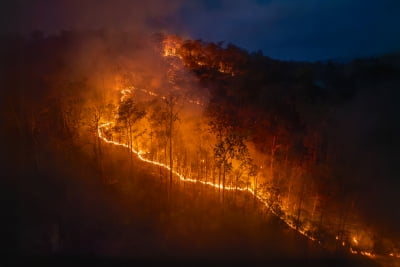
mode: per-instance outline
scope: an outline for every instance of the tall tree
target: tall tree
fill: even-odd
[[[166,132],[168,140],[169,146],[169,188],[170,198],[171,196],[173,176],[173,138],[174,126],[175,122],[179,119],[178,114],[177,106],[178,104],[178,97],[171,93],[166,97],[164,99],[164,108]]]
[[[123,99],[118,109],[118,122],[123,124],[126,130],[127,139],[127,143],[130,150],[134,149],[133,148],[134,130],[135,123],[139,120],[144,117],[146,113],[145,110],[134,102],[132,96]],[[129,152],[130,156],[130,162],[132,165],[132,154],[133,153]]]

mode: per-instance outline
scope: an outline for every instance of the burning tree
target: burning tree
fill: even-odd
[[[122,124],[126,132],[126,138],[129,150],[132,150],[133,146],[133,142],[135,138],[134,133],[137,130],[134,127],[137,121],[144,117],[146,113],[145,110],[134,102],[132,96],[123,99],[120,105],[117,112],[118,116],[117,122]],[[132,153],[129,153],[131,164],[132,162]]]

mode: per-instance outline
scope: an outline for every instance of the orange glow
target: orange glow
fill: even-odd
[[[172,174],[182,182],[202,184],[217,189],[224,189],[230,191],[238,191],[247,192],[261,203],[264,208],[271,212],[279,218],[289,227],[306,237],[310,240],[325,244],[322,239],[319,240],[314,237],[315,228],[312,224],[313,222],[305,220],[301,222],[301,228],[293,217],[293,212],[289,210],[291,203],[284,200],[280,203],[270,203],[272,193],[265,190],[265,188],[256,189],[261,182],[247,181],[247,186],[232,185],[233,183],[223,185],[222,183],[207,181],[194,178],[199,176],[194,175],[190,172],[178,171],[178,168],[172,168]],[[98,126],[97,133],[98,137],[107,144],[123,147],[128,149],[142,161],[165,169],[171,171],[169,164],[150,158],[150,152],[145,151],[146,143],[140,143],[136,145],[136,149],[126,143],[116,141],[108,138],[106,133],[115,122],[109,121],[103,123]],[[358,229],[352,233],[358,233],[354,236],[350,236],[336,235],[337,244],[342,246],[352,254],[358,254],[369,257],[375,257],[371,250],[367,250],[373,246],[368,245],[368,235]],[[184,58],[178,53],[182,45],[182,40],[177,38],[169,37],[162,43],[164,44],[162,55],[165,57],[177,57],[182,60]],[[121,95],[120,100],[121,102],[132,95],[138,92],[154,97],[162,99],[167,99],[161,92],[129,86],[121,90]],[[202,106],[206,105],[199,99],[195,99],[185,98],[186,103]],[[229,66],[219,63],[219,72],[229,73]],[[269,166],[262,162],[257,163],[261,171],[269,170]],[[199,158],[200,165],[208,164],[209,159]],[[263,173],[259,176],[265,175],[259,179],[265,181],[269,174]],[[389,253],[391,257],[400,257],[400,255],[393,253]],[[232,165],[239,170],[238,164],[233,161]],[[280,209],[278,213],[273,207],[277,206]],[[202,65],[206,63],[198,61],[197,64]],[[333,240],[333,235],[329,237]]]
[[[181,182],[197,183],[212,187],[212,188],[221,189],[232,191],[236,190],[249,193],[261,203],[270,211],[281,219],[286,225],[309,239],[313,241],[317,241],[317,239],[310,235],[311,225],[304,226],[301,228],[296,225],[292,220],[287,219],[287,214],[278,214],[269,206],[268,202],[269,192],[256,191],[250,187],[246,187],[223,185],[218,183],[214,183],[210,181],[205,181],[196,179],[189,176],[185,176],[173,168],[172,172]],[[149,152],[131,147],[127,144],[108,139],[103,133],[106,130],[115,122],[106,122],[101,124],[100,124],[97,130],[98,137],[106,143],[126,148],[131,150],[131,152],[137,155],[138,159],[144,162],[161,167],[169,171],[170,167],[166,164],[155,160],[152,160],[146,157]],[[139,90],[142,92],[151,96],[155,96],[164,99],[165,97],[149,90],[136,88],[132,87],[132,89],[124,89],[120,91],[122,95],[121,100],[122,101],[130,94],[132,94],[133,90]],[[365,256],[372,257],[373,253],[366,251],[361,251],[360,254]],[[187,100],[188,102],[193,104],[202,105],[201,102],[193,100]],[[359,241],[356,237],[352,237],[352,242],[357,246]],[[349,252],[353,254],[358,253],[350,245]],[[346,245],[345,241],[341,241],[342,246]],[[205,163],[205,159],[201,159],[200,162]],[[339,240],[339,236],[335,236],[336,240]],[[263,169],[262,164],[259,169]],[[280,210],[284,211],[282,206]],[[322,243],[318,241],[320,245]]]
[[[183,49],[184,51],[183,43],[184,45],[184,40],[176,36],[168,36],[163,42],[163,50],[162,55],[165,57],[176,57],[182,60],[185,58],[181,55],[184,53]],[[236,75],[234,71],[231,62],[229,65],[227,62],[221,61],[217,63],[217,70],[222,73],[227,74],[231,74],[229,75],[234,76]],[[199,66],[206,66],[209,64],[208,63],[200,60],[196,60],[193,62]],[[190,52],[198,55],[205,54],[205,52],[200,49],[196,50]],[[186,62],[182,63],[186,64]]]
[[[365,251],[361,251],[360,254],[364,256],[370,257],[374,257],[374,254],[371,252]]]
[[[173,174],[177,177],[183,182],[198,183],[219,189],[223,189],[227,190],[232,191],[236,190],[244,192],[248,192],[261,202],[265,207],[270,208],[267,202],[266,197],[256,193],[252,188],[246,187],[227,186],[223,187],[223,184],[213,183],[209,181],[203,181],[184,176],[180,173],[175,170],[172,170]],[[145,156],[148,152],[131,148],[126,144],[111,140],[107,139],[107,137],[103,135],[103,130],[113,124],[112,122],[107,122],[102,124],[98,128],[98,136],[106,143],[115,145],[130,149],[132,153],[136,154],[139,160],[167,169],[169,172],[170,167],[163,163],[149,159]],[[285,219],[283,216],[280,216],[273,211],[273,209],[269,209],[283,221],[291,228],[297,231],[311,240],[315,241],[316,239],[308,234],[306,229],[298,229],[294,223]]]
[[[180,48],[182,44],[182,40],[180,38],[172,36],[168,36],[163,42],[163,56],[172,56],[181,58],[181,57],[177,52],[179,48]]]

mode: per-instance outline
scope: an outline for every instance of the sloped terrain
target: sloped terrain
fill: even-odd
[[[222,204],[215,190],[195,184],[174,183],[173,194],[168,201],[165,179],[165,172],[134,159],[131,167],[126,161],[128,151],[108,145],[105,150],[105,169],[104,174],[111,182],[103,183],[97,175],[88,173],[84,176],[43,177],[26,187],[28,182],[20,185],[21,199],[18,218],[15,230],[19,235],[16,248],[10,262],[25,264],[39,263],[52,265],[103,264],[112,266],[116,264],[133,265],[138,263],[145,264],[189,264],[247,265],[262,264],[318,266],[341,264],[339,266],[363,266],[374,265],[365,258],[346,259],[338,255],[330,254],[286,226],[273,215],[262,213],[255,202],[248,195],[230,193]],[[112,177],[117,161],[120,165],[118,179]],[[72,161],[81,161],[84,169],[83,158],[76,158]],[[75,169],[73,173],[84,173],[84,171]]]

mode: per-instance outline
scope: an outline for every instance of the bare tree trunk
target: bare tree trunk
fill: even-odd
[[[205,160],[205,171],[204,169],[205,175],[205,180],[207,183],[208,179],[208,167],[209,161],[208,163],[208,158],[206,155]]]
[[[324,215],[324,209],[321,209],[321,212],[319,220],[319,229],[321,229],[322,228],[322,224]]]
[[[134,142],[133,139],[133,135],[132,126],[129,126],[129,130],[130,138],[129,137],[130,141],[130,147],[131,151],[134,149],[133,146]],[[131,152],[131,159],[133,160],[133,156]]]
[[[311,215],[311,220],[313,220],[316,208],[318,201],[318,195],[317,193],[314,199],[313,207]]]
[[[274,134],[271,148],[270,163],[270,173],[272,179],[274,175],[274,159],[275,151],[276,141],[276,137]]]
[[[222,195],[222,202],[224,202],[225,192],[225,185],[226,173],[225,162],[223,165],[223,179],[222,184],[223,182],[222,188],[223,186]]]
[[[257,188],[258,179],[258,175],[255,175],[254,178],[254,196],[253,194],[254,198],[253,196],[254,203],[256,206],[257,194],[258,186]]]
[[[172,186],[173,170],[173,166],[172,149],[172,110],[171,110],[170,127],[169,145],[169,161],[170,168],[169,173],[170,179],[170,183],[169,188],[171,194],[172,191]]]
[[[296,229],[297,231],[300,225],[300,220],[302,204],[304,196],[305,183],[305,179],[303,177],[303,180],[300,193],[299,198],[298,211],[296,221]]]
[[[219,166],[218,167],[218,190],[220,196],[221,193],[221,171],[222,165],[221,165]]]
[[[150,134],[150,146],[151,158],[149,158],[153,161],[154,160],[154,156],[153,141],[153,132],[151,129]]]

